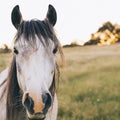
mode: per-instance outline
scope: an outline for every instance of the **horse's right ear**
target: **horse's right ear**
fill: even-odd
[[[19,26],[22,21],[22,14],[21,13],[18,5],[16,5],[13,9],[11,15],[11,20],[13,25],[14,25],[17,30]]]

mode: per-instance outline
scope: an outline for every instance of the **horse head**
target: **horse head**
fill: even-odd
[[[47,14],[45,19],[41,21],[42,20],[33,19],[29,21],[27,21],[23,20],[23,18],[18,5],[14,7],[12,11],[11,16],[12,23],[17,30],[17,33],[15,37],[13,51],[14,53],[9,75],[9,83],[7,101],[7,107],[9,108],[7,114],[8,120],[15,120],[17,119],[12,117],[14,112],[19,111],[16,107],[15,103],[17,102],[17,98],[14,97],[20,95],[21,95],[20,99],[22,107],[23,105],[24,107],[28,118],[33,120],[36,119],[43,120],[46,116],[47,112],[51,109],[53,104],[55,91],[55,78],[56,60],[55,55],[57,51],[61,49],[60,44],[56,36],[53,28],[56,23],[57,17],[56,11],[55,8],[51,5],[49,5]],[[11,112],[10,106],[14,110]]]

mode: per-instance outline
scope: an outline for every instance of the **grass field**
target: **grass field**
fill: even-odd
[[[120,44],[115,44],[117,45],[108,46],[104,46],[100,47],[96,46],[88,46],[82,47],[64,48],[64,52],[66,61],[65,64],[64,68],[61,68],[61,75],[58,92],[59,106],[58,120],[120,120]],[[6,54],[5,55],[1,54],[0,57],[0,71],[5,68],[8,63],[8,59],[10,55]]]

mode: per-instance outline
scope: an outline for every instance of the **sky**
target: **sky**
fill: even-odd
[[[120,24],[120,0],[5,0],[1,2],[0,7],[0,46],[5,43],[9,46],[11,46],[14,37],[16,33],[16,29],[14,27],[11,22],[11,12],[12,10],[15,5],[19,5],[24,20],[29,20],[35,18],[42,20],[46,17],[46,14],[48,9],[48,5],[51,4],[54,6],[57,12],[57,22],[55,26],[55,29],[58,37],[62,45],[66,44],[70,44],[71,42],[75,40],[79,41],[79,43],[83,43],[88,40],[89,40],[91,33],[97,32],[96,31],[104,22],[111,21],[114,25],[115,23]]]

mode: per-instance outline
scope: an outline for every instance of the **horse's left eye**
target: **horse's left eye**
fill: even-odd
[[[56,46],[53,50],[53,54],[55,54],[58,50],[58,48]]]
[[[19,53],[17,49],[15,47],[14,49],[14,53],[17,54]]]

